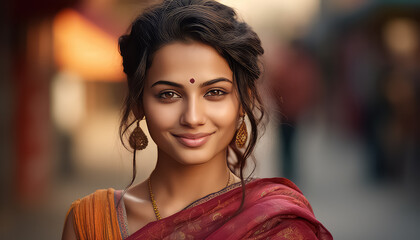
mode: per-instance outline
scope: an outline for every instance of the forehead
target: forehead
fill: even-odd
[[[199,82],[222,77],[233,81],[233,74],[226,60],[212,47],[208,45],[193,41],[195,42],[177,42],[165,45],[156,52],[153,59],[152,64],[147,74],[147,84],[150,85],[159,80],[165,80],[179,82],[188,82],[192,78]]]

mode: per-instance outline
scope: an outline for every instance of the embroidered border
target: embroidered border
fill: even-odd
[[[229,191],[238,187],[241,186],[241,182],[239,182],[228,186],[217,192],[212,193],[201,198],[193,202],[183,209],[184,210],[191,208],[206,202]],[[245,181],[245,185],[254,180],[256,179],[254,178],[246,180]]]
[[[115,207],[117,214],[117,218],[121,235],[123,239],[125,239],[129,237],[128,225],[126,211],[125,207],[124,202],[122,199],[122,192],[121,190],[117,190],[115,191],[114,192],[114,201]]]

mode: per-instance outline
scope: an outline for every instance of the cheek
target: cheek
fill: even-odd
[[[230,97],[224,101],[218,103],[212,104],[212,108],[209,108],[208,115],[217,126],[228,128],[233,130],[231,131],[236,131],[236,125],[238,120],[239,112],[239,104],[238,100],[234,97]]]
[[[144,104],[144,111],[147,122],[148,127],[151,134],[154,132],[173,127],[175,123],[179,121],[179,108],[174,104],[163,104],[159,103],[151,97],[145,97],[143,102]]]

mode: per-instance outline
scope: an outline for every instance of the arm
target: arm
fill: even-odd
[[[64,227],[62,235],[62,240],[77,240],[77,238],[74,229],[74,217],[73,210],[70,210],[69,214],[67,216]]]

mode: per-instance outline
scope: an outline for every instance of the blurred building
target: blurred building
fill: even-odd
[[[316,51],[320,61],[323,65],[327,90],[328,107],[332,122],[336,122],[346,129],[348,133],[361,137],[367,149],[368,154],[367,173],[373,180],[378,181],[386,180],[404,182],[410,185],[418,185],[420,181],[416,173],[420,168],[420,134],[418,125],[420,113],[419,88],[420,74],[419,56],[420,18],[418,14],[420,7],[419,1],[388,1],[344,1],[340,4],[332,2],[325,7],[326,15],[314,26],[315,30],[306,37],[307,43]]]

